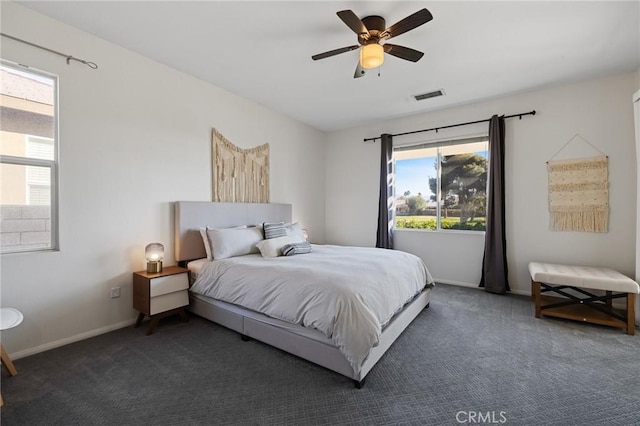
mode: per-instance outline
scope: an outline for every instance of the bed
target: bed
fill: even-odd
[[[313,289],[312,279],[324,279],[324,283],[335,282],[336,275],[321,277],[314,271],[318,268],[338,273],[338,264],[353,262],[349,256],[369,258],[369,269],[381,262],[377,256],[395,256],[393,264],[416,263],[416,257],[402,252],[380,249],[313,245],[312,253],[285,258],[262,259],[260,253],[213,261],[208,261],[200,231],[201,227],[228,228],[245,225],[252,226],[267,222],[291,222],[292,208],[290,204],[228,203],[177,201],[175,205],[175,256],[177,261],[190,269],[193,279],[189,310],[195,314],[238,332],[244,340],[254,339],[263,342],[341,374],[353,380],[357,388],[361,388],[367,375],[402,332],[424,308],[429,306],[433,280],[420,260],[425,275],[417,269],[407,272],[409,283],[394,282],[393,289],[407,287],[406,294],[386,294],[380,300],[391,300],[383,308],[376,305],[348,310],[349,315],[341,314],[331,318],[346,317],[344,324],[321,320],[305,313],[293,318],[288,314],[280,314],[280,307],[259,309],[260,300],[256,300],[254,292],[235,291],[233,285],[216,282],[223,275],[233,283],[257,283],[266,286],[268,276],[277,274],[264,273],[259,277],[244,274],[265,264],[278,270],[280,275],[275,286],[298,284],[295,291],[286,291],[279,293],[292,297],[303,293],[303,287]],[[358,289],[354,298],[354,303],[369,297],[362,287],[380,273],[373,272],[361,280],[361,274],[342,274],[342,281]],[[367,325],[373,321],[354,319],[351,311],[364,311],[365,318],[372,311],[370,316],[380,319],[380,323]],[[285,301],[290,305],[297,306],[306,305],[310,298],[302,299]],[[385,309],[393,313],[387,317],[377,313],[376,309]],[[231,289],[231,296],[220,292],[225,286]],[[357,334],[348,324],[358,324]],[[272,287],[266,294],[273,296],[274,292]],[[295,268],[291,272],[282,268],[289,267]],[[328,264],[337,265],[328,269]],[[425,282],[416,285],[416,280]],[[281,283],[288,280],[292,283]]]

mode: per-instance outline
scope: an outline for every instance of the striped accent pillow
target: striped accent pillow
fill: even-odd
[[[263,225],[264,235],[265,239],[269,239],[287,236],[287,232],[283,222],[272,223],[268,223],[264,222]]]
[[[287,244],[282,247],[281,251],[284,256],[293,256],[291,255],[310,253],[311,251],[311,245],[305,241],[306,242],[294,243]]]

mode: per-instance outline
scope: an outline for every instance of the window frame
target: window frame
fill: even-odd
[[[394,216],[393,220],[394,230],[423,232],[470,233],[476,234],[486,232],[486,230],[458,229],[445,229],[441,228],[442,210],[441,194],[442,196],[441,179],[442,168],[441,164],[443,156],[441,148],[449,146],[464,145],[475,143],[489,142],[489,138],[487,133],[473,135],[456,138],[448,138],[444,140],[429,142],[421,142],[395,146],[393,148],[393,161],[394,175],[396,168],[395,152],[409,151],[421,149],[436,149],[435,161],[438,166],[436,172],[436,229],[416,228],[400,228],[395,226],[396,220],[396,213],[395,204],[393,210]],[[394,204],[397,197],[396,191],[397,187],[397,176],[393,183],[393,196]],[[487,177],[489,173],[489,166],[490,158],[488,144],[487,146]],[[488,178],[485,193],[488,195],[489,183]],[[485,210],[485,222],[487,214]],[[415,157],[418,158],[427,158],[425,157]]]
[[[52,88],[53,92],[53,160],[13,156],[9,155],[0,155],[0,164],[5,164],[23,166],[28,167],[29,166],[49,168],[50,172],[50,239],[48,247],[6,249],[5,247],[0,246],[0,256],[10,254],[36,252],[56,251],[60,251],[59,236],[59,121],[59,77],[54,74],[27,66],[2,59],[0,59],[0,64],[5,67],[53,80]],[[25,138],[42,138],[41,136],[25,134]]]

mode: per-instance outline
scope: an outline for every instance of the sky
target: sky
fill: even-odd
[[[395,173],[396,195],[398,197],[403,195],[406,190],[410,191],[412,195],[422,194],[425,199],[429,200],[430,196],[434,195],[429,188],[429,177],[436,177],[435,161],[436,157],[430,157],[426,158],[422,158],[402,160],[396,160],[395,167]]]
[[[395,189],[396,197],[400,197],[408,190],[413,195],[422,194],[425,200],[429,200],[431,195],[436,195],[431,192],[429,185],[429,178],[435,178],[437,173],[435,167],[436,157],[425,157],[412,159],[396,160],[395,165]],[[479,151],[474,153],[488,158],[488,151]]]

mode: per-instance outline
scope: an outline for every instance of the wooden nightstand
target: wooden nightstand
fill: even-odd
[[[164,267],[161,273],[149,273],[145,271],[141,271],[133,273],[133,306],[139,313],[135,326],[139,327],[146,315],[152,319],[146,335],[153,334],[159,319],[171,315],[179,314],[184,322],[188,320],[184,307],[189,304],[188,290],[189,286],[189,270],[175,266]]]

